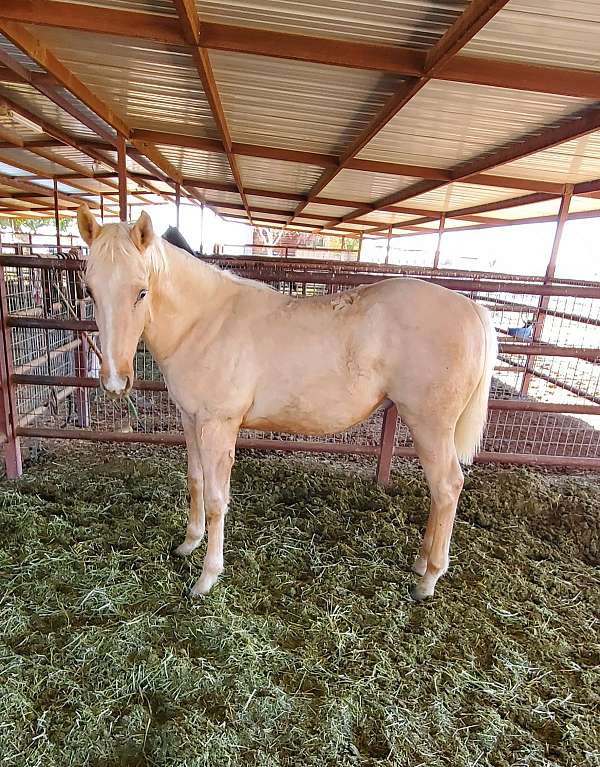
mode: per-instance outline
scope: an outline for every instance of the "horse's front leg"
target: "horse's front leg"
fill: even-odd
[[[192,590],[192,596],[207,594],[223,570],[224,521],[229,501],[230,483],[230,476],[235,454],[235,443],[240,423],[231,420],[196,423],[196,437],[199,449],[204,481],[204,503],[208,532],[208,543],[202,573]]]
[[[188,488],[190,499],[190,505],[185,540],[175,549],[175,553],[181,556],[186,556],[193,552],[199,545],[204,535],[205,529],[205,517],[203,491],[203,476],[199,450],[197,442],[194,419],[181,412],[187,450],[188,472]]]

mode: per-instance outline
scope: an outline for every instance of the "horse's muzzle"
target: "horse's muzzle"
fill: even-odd
[[[125,375],[125,376],[113,373],[109,376],[100,376],[100,385],[103,391],[112,399],[118,399],[127,395],[131,389],[133,381],[131,375]]]

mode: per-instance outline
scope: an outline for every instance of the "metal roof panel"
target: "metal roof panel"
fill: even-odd
[[[555,124],[594,102],[585,99],[533,93],[486,86],[434,81],[426,85],[359,154],[359,158],[420,165],[447,169],[510,142],[518,140],[524,135],[540,131],[543,126]]]
[[[370,122],[381,109],[386,101],[400,86],[402,79],[395,76],[372,72],[250,55],[210,51],[210,58],[233,141],[307,151],[339,154]]]

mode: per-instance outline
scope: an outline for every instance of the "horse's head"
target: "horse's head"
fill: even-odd
[[[87,206],[83,204],[78,211],[78,223],[80,234],[90,248],[85,277],[89,292],[94,302],[96,319],[99,330],[102,358],[100,377],[101,386],[110,396],[117,397],[126,395],[132,386],[134,374],[134,358],[138,344],[150,315],[150,305],[153,277],[164,262],[164,253],[160,239],[155,237],[150,217],[143,211],[136,223],[132,225],[122,223],[100,226]]]

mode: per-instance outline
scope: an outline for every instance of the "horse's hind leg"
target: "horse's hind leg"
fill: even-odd
[[[413,569],[422,577],[412,591],[413,598],[419,601],[433,594],[437,581],[448,569],[450,543],[458,499],[463,485],[463,476],[457,456],[454,441],[454,427],[416,423],[410,426],[416,450],[424,470],[431,494],[431,508],[419,554]]]

